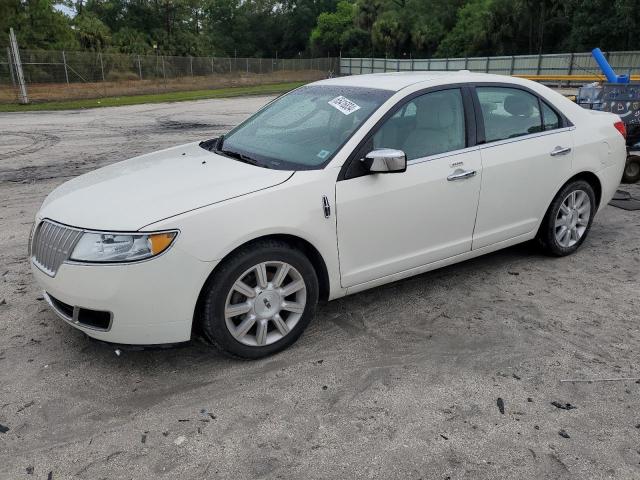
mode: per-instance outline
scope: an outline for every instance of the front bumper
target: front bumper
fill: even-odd
[[[217,262],[203,262],[181,250],[178,245],[174,245],[169,251],[159,257],[136,263],[113,265],[63,263],[53,278],[42,271],[31,261],[31,267],[34,277],[45,293],[45,297],[56,314],[70,324],[94,338],[107,342],[137,345],[151,345],[182,342],[190,339],[194,312],[200,290]],[[77,316],[81,308],[109,314],[108,322],[96,327],[80,323]]]

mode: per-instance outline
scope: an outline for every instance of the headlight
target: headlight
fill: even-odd
[[[70,257],[71,261],[107,263],[128,262],[137,261],[153,257],[160,254],[169,248],[177,235],[177,231],[167,232],[140,234],[109,233],[93,232],[85,232],[76,245]]]

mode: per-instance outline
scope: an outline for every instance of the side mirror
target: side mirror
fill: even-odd
[[[380,149],[369,152],[362,161],[370,173],[398,173],[405,172],[407,166],[406,155],[403,151],[394,149]]]

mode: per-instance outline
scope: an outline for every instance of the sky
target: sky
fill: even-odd
[[[55,4],[54,7],[57,10],[62,12],[68,16],[73,17],[75,16],[75,10],[65,5],[61,4]]]

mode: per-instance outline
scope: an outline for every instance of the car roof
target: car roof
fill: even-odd
[[[378,73],[344,76],[314,82],[315,85],[328,85],[382,89],[396,92],[414,84],[425,83],[431,86],[444,85],[454,83],[477,82],[496,82],[522,84],[530,83],[525,80],[505,75],[500,75],[472,72],[465,70],[458,71],[438,71]]]

